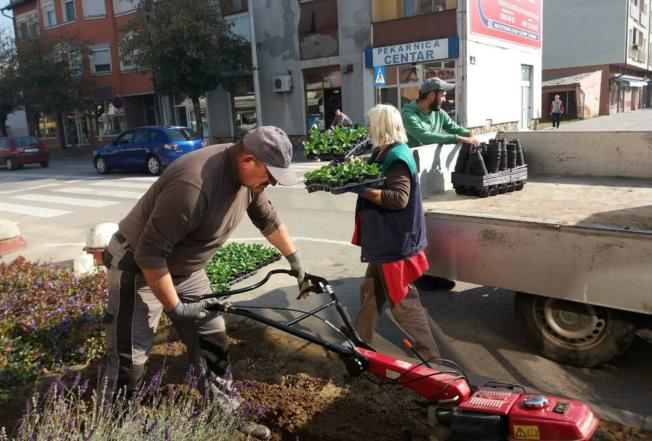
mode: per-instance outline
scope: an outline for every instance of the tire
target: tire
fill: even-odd
[[[108,165],[106,161],[102,156],[99,156],[95,159],[94,164],[96,169],[99,174],[108,174],[110,170]]]
[[[42,168],[47,168],[49,165],[49,161],[44,161],[40,162],[41,169]]]
[[[636,329],[626,313],[617,310],[541,296],[532,295],[524,293],[515,293],[515,311],[519,322],[529,342],[545,357],[558,362],[579,367],[597,367],[610,361],[623,353],[632,343]]]
[[[163,168],[161,162],[156,156],[152,155],[147,158],[145,166],[148,173],[154,176],[157,176],[161,174]]]
[[[7,158],[5,162],[5,164],[8,170],[15,170],[17,169],[17,165],[14,160],[10,159],[12,158]]]

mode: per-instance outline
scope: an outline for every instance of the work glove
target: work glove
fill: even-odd
[[[220,303],[219,299],[215,298],[211,298],[189,303],[185,303],[180,300],[175,307],[175,308],[168,312],[167,313],[170,318],[173,322],[196,322],[201,321],[211,316],[215,316],[219,313],[215,311],[208,311],[207,308],[216,305]]]
[[[305,288],[309,287],[309,281],[305,280],[306,272],[301,259],[298,250],[293,253],[286,257],[286,258],[290,264],[291,270],[297,273],[296,275],[298,284],[299,292],[300,293],[298,299],[306,297],[308,293],[304,293]]]

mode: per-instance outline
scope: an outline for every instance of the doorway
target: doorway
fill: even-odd
[[[340,108],[341,110],[342,103],[341,88],[335,88],[331,89],[324,89],[324,100],[325,104],[324,108],[325,116],[325,124],[326,128],[330,127],[331,123],[334,118],[335,109]]]
[[[89,126],[87,119],[83,113],[75,112],[68,112],[64,117],[64,132],[66,147],[85,146],[89,144],[88,136],[89,132],[88,128]]]

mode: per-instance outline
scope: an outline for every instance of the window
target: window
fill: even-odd
[[[418,97],[419,85],[428,78],[438,77],[449,83],[455,84],[456,73],[455,62],[453,59],[448,61],[438,61],[419,64],[410,64],[394,66],[385,66],[385,86],[381,88],[379,102],[385,104],[391,104],[399,109]],[[455,91],[447,92],[445,103],[441,107],[453,117],[455,113]]]
[[[338,32],[338,21],[337,0],[316,0],[314,1],[304,2],[300,3],[300,16],[298,28],[300,49],[300,58],[304,60],[334,56],[339,55]]]
[[[63,0],[62,10],[63,12],[64,22],[70,22],[75,20],[76,19],[76,15],[75,6],[74,0]]]
[[[117,138],[115,142],[116,145],[132,143],[134,142],[135,135],[135,131],[128,131],[130,132],[126,132]]]
[[[18,137],[14,138],[14,143],[16,147],[25,147],[39,145],[40,143],[38,139],[32,136],[27,136],[23,137]]]
[[[139,53],[139,50],[134,50],[126,52],[124,48],[130,41],[133,37],[134,33],[130,31],[122,37],[122,41],[118,48],[118,52],[120,60],[120,71],[129,71],[136,70],[137,67],[135,62],[137,57]]]
[[[84,17],[89,18],[98,17],[102,17],[106,16],[105,4],[105,0],[83,0],[83,13]]]
[[[42,5],[43,13],[44,27],[51,27],[57,25],[54,3],[48,3]]]
[[[221,15],[225,16],[249,11],[248,10],[248,0],[220,0],[220,7]]]
[[[39,23],[39,18],[37,13],[34,11],[16,17],[17,28],[19,32],[17,37],[24,39],[33,38],[39,36],[40,32]],[[48,23],[45,20],[44,23]]]
[[[199,139],[199,135],[195,132],[189,129],[185,128],[176,128],[174,129],[165,129],[164,132],[166,136],[169,141],[186,141]]]
[[[373,22],[378,22],[417,15],[427,14],[456,8],[457,0],[372,0],[372,10]]]
[[[136,130],[135,133],[133,141],[135,143],[149,143],[150,141],[150,134],[153,133],[149,130]]]
[[[232,113],[234,120],[235,137],[240,137],[257,127],[256,106],[253,81],[252,76],[235,80],[232,90]]]
[[[53,61],[64,64],[63,65],[67,68],[73,76],[81,76],[83,72],[82,55],[81,47],[77,47],[64,43],[59,43],[54,47],[52,57]]]
[[[139,0],[113,0],[113,8],[115,14],[121,14],[129,12],[134,11],[138,8]]]
[[[108,73],[112,70],[111,66],[111,62],[110,45],[99,45],[97,46],[91,46],[90,49],[91,73]]]

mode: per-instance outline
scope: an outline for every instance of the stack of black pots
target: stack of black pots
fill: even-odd
[[[521,190],[527,179],[527,168],[522,147],[517,138],[510,141],[503,139],[493,139],[476,147],[469,144],[463,144],[459,153],[452,179],[455,190],[459,194],[484,197]]]

